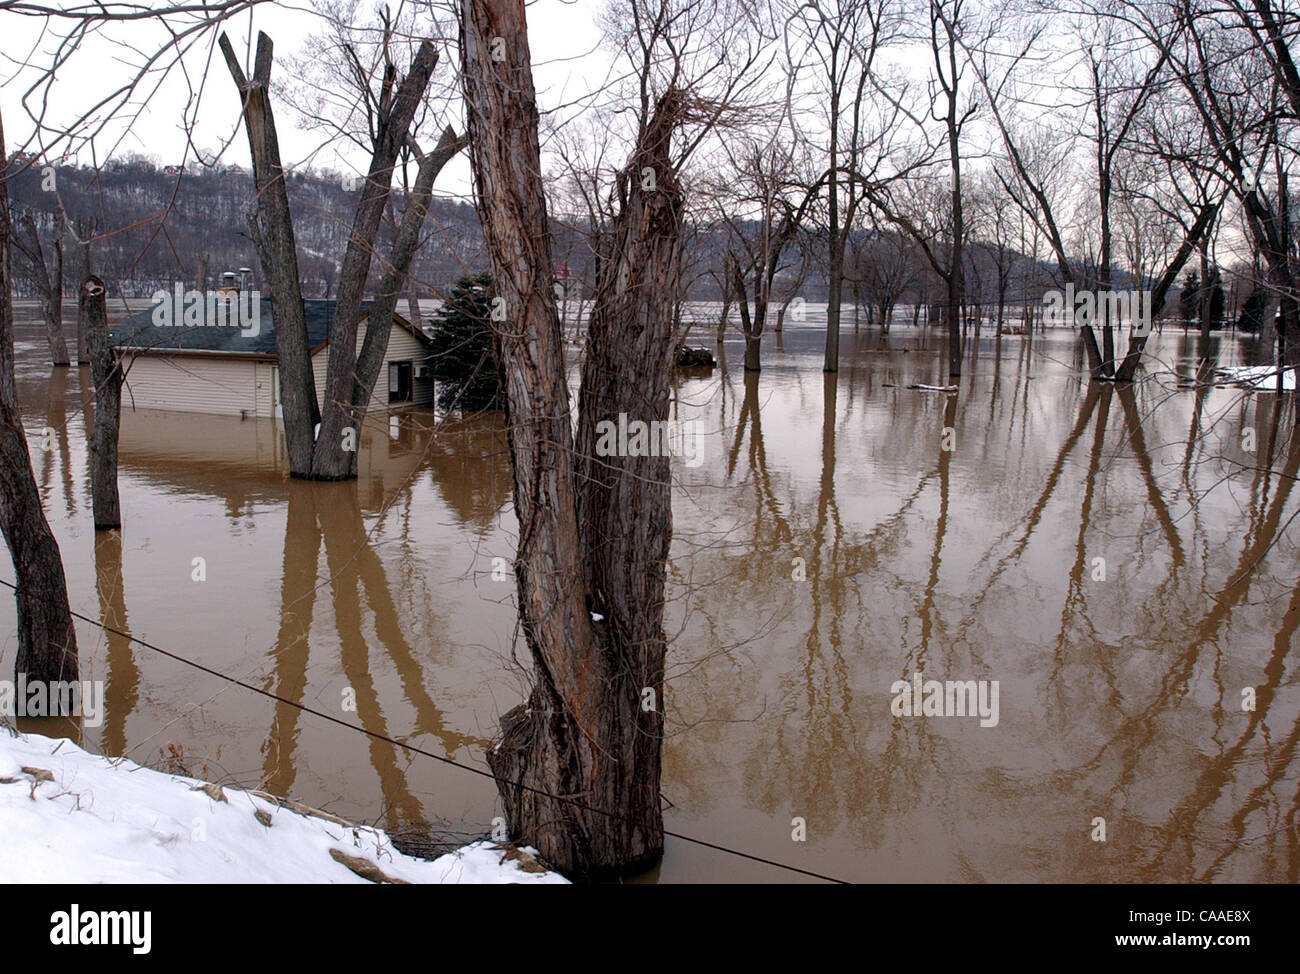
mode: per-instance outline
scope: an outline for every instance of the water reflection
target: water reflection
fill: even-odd
[[[98,597],[102,637],[106,645],[105,712],[101,743],[104,754],[121,757],[127,750],[126,720],[136,709],[139,699],[141,673],[135,659],[125,601],[123,573],[123,546],[120,530],[95,532],[94,543],[95,586]]]
[[[428,690],[422,662],[403,631],[385,567],[375,550],[362,517],[358,484],[318,484],[293,481],[289,483],[281,591],[280,629],[272,656],[274,667],[273,693],[287,701],[304,701],[317,592],[327,588],[333,624],[328,643],[337,639],[339,660],[346,685],[337,706],[344,719],[354,712],[358,724],[382,736],[393,736],[376,683],[374,653],[382,653],[395,672],[406,704],[414,711],[414,728],[407,736],[432,735],[449,756],[486,743],[482,738],[453,730]],[[411,792],[406,767],[409,756],[393,745],[373,737],[367,739],[371,764],[380,782],[386,824],[392,828],[423,820],[421,805]],[[270,792],[278,794],[293,794],[301,710],[287,703],[276,701],[272,725],[264,743],[263,777]],[[317,576],[322,546],[325,554],[324,574]]]
[[[674,418],[697,422],[706,436],[703,466],[673,465],[675,533],[668,581],[669,724],[664,783],[669,828],[853,880],[1297,881],[1296,778],[1300,723],[1293,692],[1300,602],[1291,536],[1300,459],[1290,406],[1277,396],[1210,387],[1213,365],[1268,361],[1260,341],[1169,332],[1151,346],[1187,383],[1149,379],[1130,388],[1090,384],[1072,335],[971,336],[971,367],[956,396],[907,388],[947,381],[941,329],[867,326],[846,341],[840,373],[823,374],[817,309],[765,345],[762,374],[737,369],[739,344],[718,347],[718,369],[675,376]],[[21,338],[19,384],[38,480],[66,561],[73,606],[105,623],[377,732],[480,766],[500,714],[520,699],[512,581],[492,581],[492,557],[510,558],[516,533],[500,416],[453,418],[417,413],[366,425],[356,485],[304,484],[284,477],[283,438],[273,422],[124,411],[122,442],[123,533],[90,531],[84,440],[91,414],[86,371],[36,369],[43,340],[37,327]],[[492,785],[203,676],[115,635],[83,629],[85,672],[107,680],[107,721],[83,736],[106,752],[148,760],[171,741],[227,779],[392,827],[442,818],[467,831],[485,828],[497,811]],[[938,679],[998,679],[1003,707],[996,728],[961,719],[895,719],[889,687],[919,671]],[[673,842],[654,880],[789,877]],[[1092,817],[1107,818],[1110,841],[1089,841]],[[808,843],[790,842],[794,816],[807,820]],[[208,581],[190,580],[193,556],[207,558]],[[13,632],[12,602],[0,601],[0,624]],[[1254,688],[1255,709],[1242,710],[1243,689]]]

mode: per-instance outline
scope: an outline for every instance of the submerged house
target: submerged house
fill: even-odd
[[[129,408],[274,418],[281,418],[280,384],[272,302],[228,285],[216,293],[180,292],[157,301],[112,330],[110,339],[122,354],[128,368],[123,403]],[[368,409],[372,411],[434,403],[430,339],[396,313],[386,353]],[[304,300],[304,308],[318,401],[324,393],[334,300]],[[364,342],[367,326],[364,308],[358,328],[356,352]]]

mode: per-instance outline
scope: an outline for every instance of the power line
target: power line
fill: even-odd
[[[120,636],[173,660],[265,697],[372,738],[494,781],[496,777],[489,771],[467,765],[349,722],[331,714],[313,708],[219,671],[139,638],[131,634],[69,609],[70,615],[105,632]],[[688,843],[722,852],[748,860],[832,883],[848,885],[848,881],[665,829],[663,834]],[[543,797],[615,819],[628,819],[624,815],[585,804],[574,799],[554,795],[537,788],[519,783],[513,786]],[[8,580],[0,579],[0,584],[17,593],[19,588]]]

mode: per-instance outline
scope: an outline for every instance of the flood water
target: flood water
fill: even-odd
[[[846,323],[839,376],[824,376],[818,311],[764,340],[762,375],[743,374],[740,345],[728,341],[722,369],[678,378],[674,417],[701,434],[702,463],[674,462],[674,539],[669,570],[669,725],[663,786],[669,830],[851,881],[1300,881],[1300,696],[1295,653],[1300,616],[1296,530],[1300,444],[1276,395],[1175,387],[1173,380],[1089,391],[1073,332],[981,340],[957,396],[907,389],[908,383],[947,383],[940,334],[898,325],[886,336]],[[362,441],[359,483],[314,485],[289,480],[273,422],[123,409],[120,482],[125,529],[97,536],[90,522],[83,370],[50,371],[32,307],[20,304],[19,384],[36,476],[65,560],[73,609],[143,640],[289,699],[477,768],[504,712],[520,700],[525,679],[512,659],[514,582],[492,576],[512,554],[515,529],[504,435],[497,415],[458,420],[423,412],[375,420]],[[449,840],[487,832],[497,809],[492,782],[302,713],[87,625],[79,625],[83,678],[107,681],[107,720],[83,733],[88,749],[289,796],[348,818]],[[999,681],[998,718],[894,715],[894,682],[924,679]],[[652,881],[800,881],[802,877],[672,838]],[[1197,366],[1196,338],[1166,328],[1149,349],[1187,374]],[[1208,350],[1226,364],[1268,362],[1266,343],[1223,335]],[[0,598],[0,674],[13,672],[14,605]],[[792,841],[793,818],[805,820],[806,842]],[[193,581],[193,558],[205,558],[206,581]],[[1242,710],[1242,689],[1255,688],[1255,710]]]

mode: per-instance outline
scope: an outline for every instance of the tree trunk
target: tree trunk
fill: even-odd
[[[93,275],[83,282],[80,293],[81,312],[88,325],[88,340],[95,397],[94,424],[89,448],[94,528],[100,530],[121,528],[121,517],[118,484],[118,447],[121,395],[123,376],[119,355],[111,344],[108,331],[104,283]]]
[[[54,366],[65,367],[70,366],[70,361],[63,320],[64,256],[63,240],[65,233],[65,221],[64,212],[61,206],[56,209],[53,248],[53,264],[47,305],[46,318],[51,347],[56,353],[53,358]]]
[[[830,222],[830,237],[828,255],[829,272],[828,287],[827,326],[824,360],[824,372],[838,372],[839,357],[840,317],[842,297],[844,250],[839,221],[838,194],[838,181],[835,177],[834,122],[832,132],[832,154],[829,202]],[[833,93],[832,101],[838,101]]]
[[[660,98],[623,175],[622,207],[613,221],[613,246],[597,283],[583,371],[577,440],[578,474],[578,524],[593,609],[606,618],[596,632],[603,638],[603,723],[593,776],[604,806],[617,808],[626,820],[618,824],[620,868],[629,870],[653,863],[662,855],[663,831],[659,793],[663,729],[662,706],[666,641],[663,629],[665,570],[671,536],[670,458],[664,444],[649,457],[598,457],[599,424],[606,420],[617,425],[620,415],[650,423],[667,423],[675,337],[671,316],[664,314],[679,293],[683,202],[670,157],[670,141],[682,117],[683,101],[674,88]],[[648,167],[656,173],[656,190],[643,192],[639,175]]]
[[[104,642],[105,713],[100,747],[104,756],[117,757],[126,756],[128,749],[126,730],[127,718],[135,712],[141,692],[139,668],[134,659],[131,639],[125,634],[131,631],[125,603],[122,561],[122,537],[120,532],[108,532],[94,537],[95,582],[99,605],[101,625],[105,627]],[[275,794],[288,794],[278,790]]]
[[[408,319],[417,330],[423,332],[423,322],[417,285],[413,277],[408,274],[406,297],[408,308]]]
[[[718,322],[717,333],[717,343],[722,344],[725,338],[725,331],[734,294],[729,265],[729,261],[724,260],[722,288],[722,306]]]
[[[230,71],[243,100],[243,116],[250,149],[257,203],[249,218],[250,230],[270,292],[273,306],[283,423],[291,477],[310,476],[316,426],[321,420],[310,356],[294,230],[269,94],[274,45],[268,35],[259,32],[254,75],[247,79],[224,32],[219,43]]]
[[[437,53],[431,41],[423,40],[409,69],[381,118],[366,178],[354,217],[339,276],[338,293],[331,329],[321,425],[311,463],[311,479],[326,480],[350,479],[356,475],[356,451],[345,449],[345,430],[360,422],[352,407],[356,379],[357,337],[363,296],[382,216],[391,191],[392,176],[400,149],[405,142],[437,61]]]
[[[15,571],[17,631],[16,675],[24,675],[30,681],[77,680],[78,672],[76,636],[70,612],[66,582],[58,544],[46,520],[32,468],[18,400],[14,364],[9,205],[7,182],[0,178],[0,529],[10,550]],[[2,128],[0,123],[0,159],[7,159]]]
[[[960,377],[962,369],[962,337],[960,309],[965,297],[964,257],[965,227],[960,163],[959,128],[957,117],[956,73],[954,68],[951,89],[948,93],[947,129],[951,171],[952,213],[952,244],[947,275],[948,293],[949,378]],[[949,32],[949,49],[952,49],[952,25],[945,24]]]
[[[1192,226],[1187,232],[1178,249],[1152,293],[1150,313],[1153,325],[1162,310],[1168,293],[1175,283],[1180,272],[1203,234],[1207,233],[1218,214],[1218,204],[1211,202],[1202,208]],[[1130,333],[1129,349],[1114,376],[1117,382],[1129,382],[1133,381],[1149,336],[1145,335],[1135,337]]]
[[[62,321],[63,255],[62,242],[62,208],[55,215],[55,233],[51,255],[47,259],[34,218],[30,212],[24,213],[21,220],[26,239],[23,252],[40,296],[51,362],[54,367],[67,367],[70,362]]]
[[[1208,242],[1202,244],[1200,256],[1201,278],[1201,284],[1198,305],[1199,333],[1203,344],[1209,337],[1212,324],[1212,298],[1214,287],[1218,282],[1211,280],[1208,249]]]
[[[507,320],[497,331],[520,534],[515,566],[522,629],[533,659],[535,683],[527,702],[502,717],[503,740],[488,754],[512,832],[565,872],[583,878],[625,875],[651,866],[662,854],[663,834],[659,803],[663,655],[662,604],[664,561],[670,529],[666,457],[592,457],[597,421],[615,411],[635,418],[665,417],[673,342],[670,311],[676,296],[681,228],[680,194],[667,152],[681,106],[675,94],[660,101],[619,181],[625,195],[612,227],[611,260],[602,263],[589,329],[578,432],[589,449],[575,462],[561,332],[554,299],[549,227],[540,173],[536,108],[523,0],[465,0],[460,28],[462,71],[478,210]],[[648,166],[656,170],[655,190],[642,190],[639,173]],[[492,60],[493,39],[507,38],[506,60]]]
[[[366,336],[356,359],[350,398],[349,424],[359,431],[387,350],[400,288],[409,271],[425,221],[435,179],[447,162],[466,145],[466,140],[457,136],[449,125],[444,131],[436,149],[421,159],[416,179],[394,239],[387,269],[379,285],[377,298],[368,311]],[[350,461],[346,472],[351,479],[357,476],[357,453],[356,449],[344,452]]]
[[[84,309],[79,299],[78,306],[77,333],[77,357],[78,365],[88,365],[90,361],[89,355],[87,331],[88,327],[85,317]],[[88,228],[85,232],[85,238],[81,240],[78,247],[80,260],[79,279],[84,281],[92,275],[91,267],[92,263],[90,233]]]

